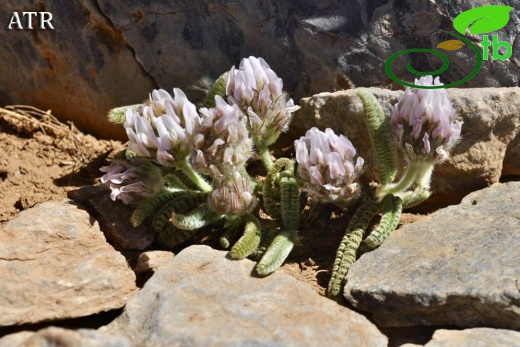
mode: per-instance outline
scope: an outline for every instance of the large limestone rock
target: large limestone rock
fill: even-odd
[[[437,44],[453,37],[440,30],[454,31],[453,20],[461,12],[485,4],[480,0],[416,0],[280,1],[275,0],[259,1],[156,1],[88,0],[38,3],[28,0],[1,3],[2,23],[7,23],[13,11],[48,11],[52,13],[55,30],[0,30],[0,103],[24,103],[53,110],[53,115],[72,120],[82,128],[104,136],[124,135],[103,120],[107,110],[118,105],[141,102],[152,88],[158,86],[170,90],[175,86],[189,91],[191,96],[196,97],[194,84],[206,77],[215,78],[248,55],[263,56],[284,80],[286,88],[296,98],[356,86],[392,86],[400,89],[385,73],[385,63],[390,56],[407,48],[436,48]],[[508,25],[494,33],[514,48],[509,60],[484,60],[480,72],[462,87],[518,86],[520,52],[517,34],[520,21],[517,11],[513,11]],[[475,53],[467,46],[457,51],[441,51],[449,57],[450,67],[442,76],[445,82],[456,82],[469,75],[476,63]],[[398,77],[411,81],[414,77],[405,70],[408,61],[419,71],[433,71],[439,68],[440,59],[432,54],[414,54],[397,59],[392,69]],[[516,0],[501,0],[502,4],[517,6]],[[469,38],[478,43],[482,37]]]
[[[101,331],[131,337],[135,346],[211,345],[216,346],[285,346],[289,345],[308,346],[327,345],[350,346],[386,346],[387,340],[365,317],[316,294],[309,286],[279,271],[265,278],[257,278],[250,276],[255,263],[249,260],[235,261],[227,259],[224,252],[213,250],[206,246],[192,246],[182,251],[169,263],[160,267],[137,295],[127,303],[122,315]]]
[[[84,211],[69,202],[47,202],[22,212],[14,219],[8,222],[0,231],[0,326],[15,325],[80,317],[114,309],[121,308],[136,291],[135,276],[128,266],[124,257],[113,249],[106,241],[97,223]]]
[[[35,332],[25,331],[8,335],[0,338],[0,347],[57,347],[55,346],[64,347],[132,347],[131,340],[127,337],[104,334],[94,330],[83,329],[75,330],[71,330],[55,327],[49,327]]]
[[[435,167],[432,183],[433,195],[416,209],[427,211],[451,204],[459,203],[464,196],[471,192],[498,182],[501,175],[518,175],[520,171],[520,135],[520,88],[498,88],[450,89],[449,93],[458,115],[463,121],[461,140],[453,149],[449,160]],[[309,127],[316,126],[323,130],[328,127],[347,136],[358,149],[358,154],[365,159],[367,179],[375,181],[377,170],[374,160],[374,154],[365,121],[361,102],[354,90],[333,93],[323,93],[301,100],[301,109],[294,120],[291,130],[292,137],[304,134]],[[376,88],[370,88],[371,92],[378,98],[386,113],[389,118],[393,107],[403,92]]]
[[[494,186],[468,195],[460,205],[445,208],[397,230],[387,239],[379,249],[364,255],[353,265],[348,274],[344,295],[350,303],[359,309],[373,313],[373,319],[383,326],[444,325],[464,327],[484,326],[518,330],[520,326],[520,227],[519,181]]]

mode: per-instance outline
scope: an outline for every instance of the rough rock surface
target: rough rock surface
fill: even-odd
[[[482,328],[474,328],[460,331],[454,330],[437,330],[430,341],[424,347],[450,347],[454,346],[461,347],[493,347],[497,346],[518,347],[520,346],[520,332],[500,329]]]
[[[520,171],[520,148],[518,144],[520,140],[520,88],[498,88],[450,89],[449,93],[458,115],[463,121],[461,140],[453,149],[449,160],[436,166],[432,182],[432,196],[416,209],[425,211],[451,204],[459,203],[464,196],[471,192],[498,182],[501,175],[518,175]],[[377,168],[375,167],[373,151],[364,118],[362,105],[354,90],[333,93],[323,93],[302,100],[301,109],[293,123],[291,130],[292,137],[303,135],[308,128],[315,126],[323,130],[328,127],[347,136],[358,149],[358,154],[364,158],[367,166],[366,174],[374,173],[368,179],[376,179]],[[393,107],[403,91],[390,91],[385,89],[371,88],[371,92],[377,97],[384,109],[389,118]]]
[[[0,104],[28,104],[43,109],[51,109],[54,115],[63,120],[71,120],[81,129],[99,136],[124,139],[124,133],[121,128],[108,123],[105,119],[107,111],[113,107],[142,101],[155,85],[154,81],[143,69],[134,52],[121,33],[100,10],[95,0],[46,2],[36,2],[29,0],[23,0],[14,2],[3,1],[0,5],[0,19],[4,26],[0,33],[0,48],[3,53],[0,58]],[[53,15],[52,23],[55,30],[5,30],[14,11],[19,12],[24,28],[26,24],[26,17],[22,17],[22,12],[27,11],[49,12]],[[33,26],[38,26],[35,19]]]
[[[105,136],[123,135],[103,120],[107,110],[115,106],[141,102],[156,85],[169,90],[176,86],[194,92],[194,85],[206,77],[215,78],[248,55],[263,56],[285,81],[286,89],[293,92],[295,98],[356,86],[387,86],[392,84],[385,71],[385,63],[390,56],[407,48],[435,48],[440,42],[454,38],[440,30],[453,31],[453,19],[463,11],[483,5],[482,0],[363,0],[329,1],[316,0],[280,2],[276,0],[258,1],[131,1],[95,0],[40,2],[21,0],[0,3],[0,22],[8,24],[13,11],[48,11],[52,13],[55,30],[0,30],[0,87],[0,103],[23,103],[50,109],[63,119],[71,119],[83,129]],[[480,87],[517,86],[520,73],[520,38],[517,34],[520,23],[518,11],[512,11],[509,24],[496,32],[500,40],[510,43],[513,49],[511,58],[503,61],[490,59],[483,62],[480,72],[462,87]],[[442,76],[446,82],[456,82],[469,75],[476,63],[475,54],[467,45],[458,51],[441,51],[449,58],[450,66]],[[434,71],[440,67],[440,59],[432,54],[416,54],[398,58],[392,68],[398,77],[411,81],[413,77],[404,68],[409,61],[418,71]],[[517,6],[516,0],[501,0],[500,4]],[[477,44],[482,40],[480,36],[467,37]]]
[[[109,241],[121,248],[127,250],[142,250],[151,245],[157,235],[150,226],[145,223],[137,227],[133,227],[130,222],[130,217],[134,210],[124,204],[120,201],[113,202],[110,197],[110,189],[102,185],[96,186],[86,186],[76,190],[68,192],[68,197],[86,206],[90,213],[99,221],[101,228]]]
[[[127,337],[104,334],[94,330],[83,329],[75,330],[71,330],[55,327],[50,327],[34,332],[25,331],[8,335],[0,339],[0,347],[54,347],[58,346],[63,347],[131,347],[131,340]]]
[[[168,263],[173,259],[174,255],[172,252],[166,251],[148,251],[140,254],[137,259],[137,263],[133,270],[136,272],[154,272],[160,267]]]
[[[192,246],[182,251],[169,263],[158,269],[141,291],[128,302],[122,315],[100,331],[131,337],[135,346],[183,345],[242,346],[284,346],[288,345],[309,346],[323,345],[386,346],[387,339],[365,317],[316,294],[311,288],[288,275],[278,272],[262,279],[250,276],[254,265],[251,260],[234,261],[227,259],[224,252],[214,250],[206,246]]]
[[[445,208],[397,230],[387,239],[379,249],[364,255],[353,265],[348,274],[344,295],[350,303],[361,310],[372,312],[374,320],[383,326],[454,325],[461,327],[471,327],[482,326],[520,330],[520,227],[519,182],[509,182],[481,190],[468,195],[460,205]]]
[[[68,202],[47,202],[22,212],[14,219],[8,222],[0,231],[0,319],[0,326],[4,326],[80,317],[122,307],[136,290],[135,276],[128,266],[124,257],[113,249],[106,241],[97,223],[83,210]]]

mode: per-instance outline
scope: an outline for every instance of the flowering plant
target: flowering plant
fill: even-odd
[[[161,89],[152,91],[148,100],[142,104],[114,109],[109,114],[109,120],[123,125],[129,138],[128,148],[122,157],[101,170],[107,173],[100,180],[110,187],[112,199],[136,206],[130,222],[136,227],[148,218],[157,234],[157,241],[164,247],[170,249],[194,236],[204,226],[215,225],[225,229],[220,244],[226,249],[234,242],[229,257],[236,259],[254,255],[259,261],[257,273],[267,275],[283,263],[293,246],[299,225],[299,188],[295,178],[294,161],[283,158],[273,162],[268,149],[287,128],[293,114],[298,108],[282,89],[283,82],[262,58],[250,57],[242,60],[238,68],[233,67],[218,79],[206,98],[204,107],[197,109],[180,89],[174,88],[173,96]],[[257,149],[269,174],[264,185],[254,180],[247,171],[247,163]],[[262,219],[257,211],[260,207],[281,224],[278,233],[262,234]],[[259,195],[263,190],[263,198],[260,203]],[[237,239],[240,229],[244,234]]]
[[[369,192],[354,214],[338,249],[326,295],[337,301],[341,301],[341,290],[346,281],[346,274],[356,258],[358,250],[365,252],[378,247],[398,225],[403,208],[411,207],[425,200],[431,195],[430,182],[434,165],[448,158],[450,149],[457,143],[461,130],[462,122],[455,119],[455,111],[445,89],[429,89],[407,88],[395,107],[390,118],[386,118],[381,107],[371,93],[365,89],[358,89],[357,93],[363,103],[366,119],[375,153],[380,176],[375,188]],[[441,84],[438,77],[434,80],[432,76],[425,76],[415,81],[416,85],[432,86]],[[374,216],[379,210],[382,214],[379,224],[363,241],[365,232]],[[406,165],[405,171],[396,182],[398,153],[402,153]]]
[[[207,95],[202,108],[197,108],[180,89],[175,88],[172,95],[162,89],[153,91],[145,103],[111,110],[109,119],[124,126],[129,139],[128,149],[108,166],[101,169],[105,173],[100,181],[111,188],[111,197],[135,208],[130,221],[136,226],[149,219],[157,235],[157,241],[162,247],[170,249],[196,236],[203,227],[213,226],[222,231],[219,242],[223,248],[230,248],[229,256],[233,259],[249,257],[258,261],[256,268],[258,274],[267,275],[281,265],[291,251],[297,239],[301,213],[300,194],[305,191],[311,202],[331,203],[343,208],[350,208],[361,199],[338,249],[327,292],[328,296],[338,301],[349,268],[356,259],[358,251],[364,252],[378,247],[398,225],[402,209],[418,204],[430,196],[430,181],[434,165],[446,159],[460,136],[462,122],[457,120],[446,90],[408,88],[395,106],[391,117],[387,118],[373,95],[366,88],[356,90],[362,102],[379,170],[379,180],[366,187],[359,182],[365,164],[348,138],[329,129],[311,128],[299,139],[294,142],[295,160],[288,158],[273,159],[268,149],[288,127],[294,113],[298,108],[283,90],[283,82],[262,58],[248,57],[219,77]],[[259,155],[267,172],[262,184],[249,175],[248,163],[255,153]],[[382,212],[379,225],[364,239],[369,223],[378,212]],[[415,81],[415,85],[441,85],[439,79],[427,76]],[[398,158],[401,153],[406,166],[404,172],[398,176]],[[278,229],[266,228],[266,215],[278,223]]]

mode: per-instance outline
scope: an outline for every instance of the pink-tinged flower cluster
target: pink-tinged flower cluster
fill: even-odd
[[[242,60],[237,70],[233,65],[227,78],[226,87],[226,92],[229,102],[237,105],[248,116],[248,125],[255,143],[265,146],[270,145],[276,141],[282,131],[286,131],[291,120],[293,114],[299,107],[294,105],[293,101],[282,90],[283,86],[283,82],[262,58],[250,57]]]
[[[333,202],[341,205],[348,202],[358,195],[360,189],[357,180],[363,169],[364,160],[359,156],[354,163],[354,158],[356,155],[356,150],[348,138],[343,135],[336,135],[333,130],[327,129],[323,132],[314,127],[307,131],[305,135],[295,142],[296,158],[298,165],[298,172],[301,178],[305,181],[306,185],[305,189],[309,194],[312,197],[325,202]]]
[[[253,194],[253,187],[250,181],[249,177],[242,176],[239,172],[236,171],[221,179],[214,179],[214,189],[209,198],[209,204],[215,212],[223,214],[235,214],[242,215],[252,210],[256,205],[257,201]]]
[[[227,175],[243,167],[249,158],[252,150],[252,142],[249,136],[245,123],[245,119],[236,105],[229,105],[219,96],[215,96],[216,107],[210,109],[204,108],[200,109],[202,119],[199,133],[194,138],[194,143],[195,151],[192,155],[192,163],[196,170],[204,174],[211,175],[215,178],[219,178]]]
[[[129,140],[129,149],[139,156],[150,157],[164,165],[173,165],[177,162],[184,160],[191,152],[193,148],[193,138],[198,133],[201,121],[194,104],[191,103],[180,89],[174,88],[174,97],[164,90],[160,89],[152,92],[148,101],[136,111],[128,110],[126,114],[126,120],[124,124]]]
[[[435,89],[408,88],[394,107],[391,119],[391,125],[397,137],[398,142],[403,146],[408,162],[420,160],[439,162],[448,158],[448,152],[458,141],[461,131],[462,121],[456,119],[455,112],[446,89],[441,88]],[[415,85],[432,86],[443,86],[438,77],[424,76],[415,81]]]
[[[114,201],[117,199],[122,200],[124,204],[138,203],[144,199],[150,198],[162,191],[164,187],[164,183],[160,169],[145,159],[135,158],[128,162],[124,161],[116,161],[107,166],[101,167],[100,171],[107,173],[101,177],[101,183],[110,187],[111,191],[110,197]]]

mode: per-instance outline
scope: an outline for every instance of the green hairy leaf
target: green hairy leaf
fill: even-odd
[[[297,240],[297,230],[292,230],[290,231],[282,231],[276,236],[258,264],[257,263],[256,269],[257,273],[262,276],[266,276],[274,271],[280,266],[281,266],[293,248],[295,243]]]
[[[369,236],[362,243],[370,250],[380,246],[387,237],[396,229],[400,219],[403,205],[400,197],[389,194],[382,200],[383,214],[377,228],[371,232]]]
[[[290,172],[288,174],[283,176],[290,176],[288,177],[282,177],[280,182],[281,190],[281,207],[282,221],[285,229],[290,230],[296,230],[299,228],[300,220],[300,199],[298,185],[296,180]]]
[[[110,110],[109,111],[107,117],[110,122],[116,124],[123,124],[126,120],[126,111],[130,109],[131,110],[137,110],[143,104],[134,104],[136,105],[131,105],[114,108]]]
[[[256,262],[260,261],[263,256],[271,244],[278,233],[277,229],[269,226],[262,226],[262,232],[260,244],[257,248],[248,258]]]
[[[145,219],[153,215],[163,206],[173,200],[185,195],[192,194],[188,191],[177,191],[179,192],[167,193],[159,195],[147,200],[140,205],[136,209],[133,213],[130,220],[133,226],[136,227],[142,223]]]
[[[358,88],[356,91],[363,104],[367,124],[372,143],[376,154],[376,159],[380,173],[380,183],[385,184],[391,183],[394,179],[397,172],[397,153],[388,118],[386,118],[382,107],[372,93],[367,88]]]
[[[463,35],[469,27],[470,34],[485,34],[502,29],[508,22],[510,18],[510,13],[514,8],[509,6],[501,5],[491,5],[487,6],[483,6],[471,9],[463,12],[456,17],[453,22],[454,28]]]
[[[185,215],[178,214],[172,213],[171,220],[174,226],[180,229],[187,230],[194,230],[199,229],[215,222],[224,216],[219,214],[212,211],[206,204],[202,204],[187,214]]]
[[[363,203],[356,211],[349,224],[338,249],[332,271],[332,275],[327,288],[327,296],[332,299],[338,302],[341,300],[341,290],[345,283],[347,274],[350,267],[356,259],[356,255],[364,233],[370,222],[379,208],[379,203],[368,200]]]
[[[204,106],[208,108],[215,107],[215,96],[218,95],[224,98],[226,94],[226,83],[229,73],[230,72],[226,72],[220,76],[214,83],[212,87],[205,98],[203,102]]]
[[[153,218],[152,223],[152,227],[158,232],[163,229],[164,225],[172,218],[172,214],[181,214],[186,213],[195,208],[207,200],[207,193],[194,192],[192,191],[186,191],[190,193],[181,195],[174,199],[167,201],[160,209],[155,212]]]
[[[232,248],[229,254],[231,259],[242,259],[248,256],[254,252],[257,248],[260,243],[261,239],[261,228],[260,223],[256,217],[249,213],[244,216],[245,223],[244,234],[236,243]]]
[[[197,229],[193,230],[185,230],[177,228],[169,221],[159,233],[157,237],[157,242],[163,249],[170,250],[180,244],[184,242],[197,233],[198,231]]]

